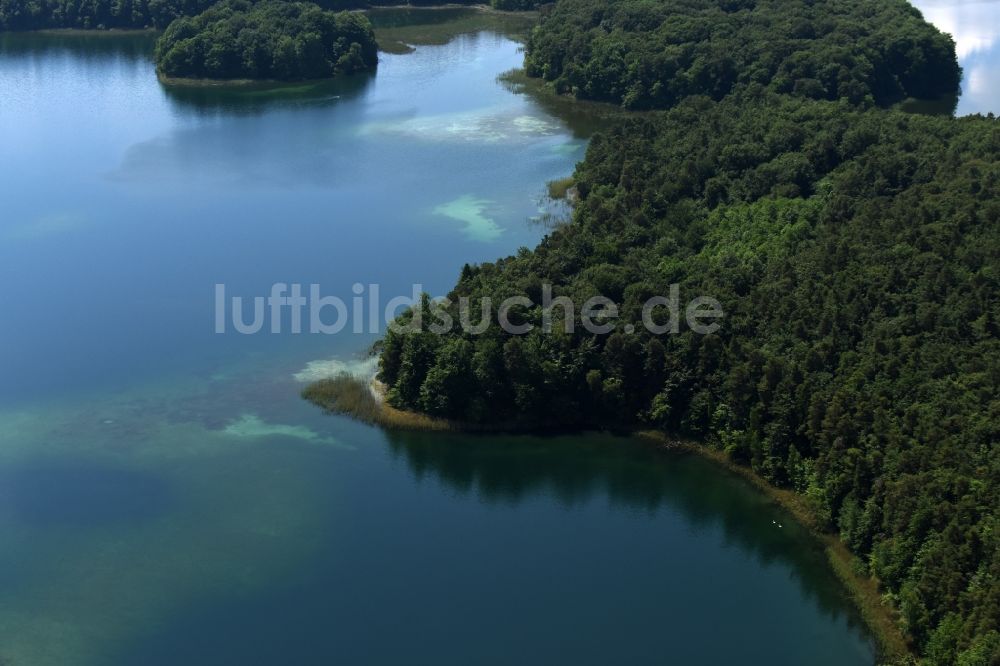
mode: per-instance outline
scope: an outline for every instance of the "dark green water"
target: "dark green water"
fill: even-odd
[[[297,397],[303,380],[352,364],[372,335],[214,335],[213,285],[224,282],[233,295],[258,296],[275,281],[322,283],[324,292],[349,297],[352,284],[378,282],[385,294],[407,293],[414,281],[436,294],[448,290],[465,261],[490,260],[539,241],[546,181],[570,174],[594,125],[583,113],[568,118],[497,83],[496,76],[521,62],[517,44],[497,32],[473,32],[448,41],[429,30],[427,42],[408,55],[386,55],[373,78],[281,91],[164,91],[153,74],[148,39],[0,36],[0,307],[0,658],[4,666],[360,664],[872,664],[872,645],[814,543],[761,495],[701,459],[659,453],[630,440],[595,435],[549,438],[390,434],[316,411]]]

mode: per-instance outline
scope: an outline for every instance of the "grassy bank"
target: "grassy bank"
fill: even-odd
[[[571,176],[565,178],[553,180],[547,183],[548,193],[551,198],[557,200],[563,200],[568,198],[571,190],[575,183],[575,179]]]
[[[375,380],[369,381],[347,374],[322,380],[309,385],[302,392],[302,397],[329,412],[350,416],[364,422],[386,428],[437,431],[454,430],[459,429],[447,421],[432,418],[422,414],[397,410],[386,403],[382,397],[383,387]]]

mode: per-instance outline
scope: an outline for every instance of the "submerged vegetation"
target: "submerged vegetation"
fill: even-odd
[[[270,79],[288,81],[325,78],[373,69],[377,63],[377,47],[370,22],[360,13],[326,11],[311,3],[270,0],[253,4],[244,0],[226,0],[195,17],[178,19],[171,24],[157,42],[155,52],[157,70],[162,76],[202,79]]]
[[[562,199],[566,199],[570,197],[570,193],[574,186],[575,182],[572,176],[567,178],[558,179],[551,181],[547,184],[548,193],[550,198],[558,200]]]
[[[365,379],[347,373],[317,381],[306,387],[302,392],[303,398],[332,413],[348,415],[361,421],[382,427],[412,430],[448,430],[453,427],[444,420],[432,418],[423,414],[398,410],[387,404],[376,395],[377,387]]]

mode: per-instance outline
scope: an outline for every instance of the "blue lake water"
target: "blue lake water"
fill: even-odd
[[[956,43],[956,51],[963,69],[962,93],[956,111],[957,115],[996,113],[1000,112],[1000,0],[911,0],[928,21],[952,36]]]
[[[215,284],[234,296],[265,296],[274,282],[314,284],[349,301],[353,285],[378,283],[384,297],[409,294],[415,282],[434,294],[448,291],[464,263],[490,260],[536,244],[560,209],[545,200],[546,182],[570,174],[597,122],[513,92],[496,77],[521,63],[518,43],[498,31],[467,33],[399,55],[384,54],[374,77],[276,91],[165,90],[154,77],[149,38],[0,35],[0,532],[0,660],[5,666],[156,664],[653,663],[871,664],[871,642],[815,543],[785,515],[741,481],[694,457],[657,452],[631,440],[596,435],[553,438],[391,434],[317,411],[297,397],[305,381],[355,364],[376,334],[292,335],[214,333]],[[959,113],[996,109],[996,3],[934,5],[920,2],[931,21],[954,21],[967,78]]]

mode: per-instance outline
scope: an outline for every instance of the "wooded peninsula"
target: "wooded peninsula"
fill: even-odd
[[[577,199],[572,222],[553,231],[534,251],[463,269],[447,312],[458,321],[458,301],[526,295],[537,305],[514,309],[516,319],[536,326],[528,335],[511,335],[493,321],[483,335],[390,332],[382,342],[379,375],[391,406],[481,428],[652,428],[704,443],[776,485],[799,492],[815,516],[853,551],[857,572],[875,579],[913,648],[927,664],[995,664],[1000,657],[1000,531],[997,527],[1000,421],[1000,130],[995,117],[927,117],[884,108],[902,99],[956,95],[961,76],[952,42],[903,0],[824,2],[760,0],[559,0],[527,41],[526,71],[549,82],[557,91],[638,109],[667,109],[627,119],[593,140],[574,177]],[[718,299],[727,309],[723,326],[715,334],[650,335],[641,324],[641,305],[671,285]],[[589,334],[577,319],[573,332],[542,332],[542,284],[579,303],[598,293],[619,304],[619,326],[611,335]]]
[[[198,15],[218,2],[218,0],[0,0],[0,31],[13,31],[55,29],[88,29],[95,30],[152,28],[163,30],[176,18]],[[443,4],[437,0],[318,0],[314,3],[323,9],[335,11],[364,9],[376,7],[413,6],[417,7]],[[447,4],[472,6],[486,4],[498,10],[530,10],[541,4],[538,0],[491,0],[487,3],[476,0],[455,0]]]

